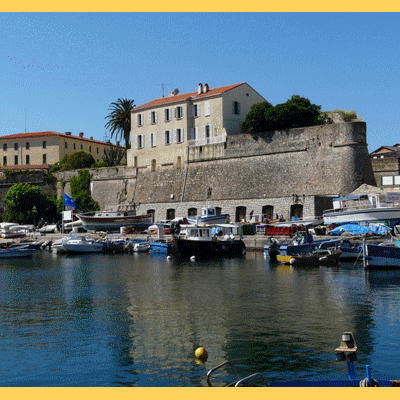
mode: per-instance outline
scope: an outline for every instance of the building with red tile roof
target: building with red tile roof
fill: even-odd
[[[240,133],[240,127],[252,105],[266,100],[245,82],[214,88],[210,88],[208,84],[198,84],[197,91],[181,94],[177,88],[167,96],[156,99],[134,108],[131,114],[131,147],[127,155],[127,165],[136,167],[154,169],[173,166],[179,168],[188,160],[199,159],[219,158],[223,153],[226,136]]]
[[[5,136],[0,136],[0,163],[2,169],[48,169],[49,166],[61,161],[64,156],[82,150],[92,155],[96,161],[102,161],[105,149],[115,146],[109,142],[105,142],[96,140],[91,137],[85,139],[83,131],[77,136],[72,135],[71,132],[62,133],[51,131],[43,131],[41,132],[30,132],[13,134]]]

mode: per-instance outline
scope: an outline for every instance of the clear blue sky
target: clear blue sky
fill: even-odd
[[[367,124],[367,137],[370,152],[381,146],[400,143],[399,126],[399,103],[400,14],[394,13],[0,13],[0,136],[23,132],[51,130],[61,132],[71,131],[76,136],[80,131],[101,141],[108,134],[104,126],[110,104],[120,98],[134,99],[137,106],[161,96],[164,84],[164,95],[176,88],[182,93],[196,91],[198,83],[208,83],[211,88],[245,81],[273,105],[284,102],[294,94],[306,97],[326,111],[340,109],[356,111]]]

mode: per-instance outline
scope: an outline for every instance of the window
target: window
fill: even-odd
[[[47,147],[46,141],[43,141],[42,145],[43,149],[46,149]]]
[[[136,135],[136,148],[144,148],[144,141],[145,137],[144,134],[142,135]]]
[[[167,130],[168,131],[164,131],[163,144],[166,145],[170,145],[171,143],[171,131]]]
[[[233,107],[233,114],[238,115],[240,114],[240,103],[236,101],[235,101],[232,103]]]
[[[7,158],[5,155],[3,158],[3,166],[6,166],[7,164]]]
[[[182,143],[184,141],[183,134],[184,129],[178,128],[179,129],[175,129],[175,142],[178,143]]]
[[[26,155],[26,163],[24,164],[29,165],[30,163],[30,156],[28,155]]]
[[[14,150],[16,150],[17,152],[18,148],[18,143],[15,143],[14,146]],[[17,165],[17,164],[16,163],[16,165]]]
[[[149,115],[149,120],[150,124],[156,124],[157,122],[157,111],[151,111]]]
[[[76,150],[76,143],[73,143],[73,149]]]
[[[69,143],[65,142],[65,148],[68,148],[68,144]]]
[[[91,149],[92,149],[90,145],[89,147],[89,151],[91,154]]]
[[[196,128],[190,128],[190,140],[197,141],[198,139],[198,127],[194,127]]]
[[[192,104],[191,111],[192,117],[199,117],[200,115],[200,104],[194,104],[193,106]]]
[[[181,106],[179,106],[175,108],[175,119],[182,119],[183,117],[183,107]]]
[[[210,116],[210,102],[208,101],[206,102],[205,103],[205,116]]]
[[[47,162],[47,158],[46,154],[43,154],[42,158],[43,164],[46,164]]]
[[[212,125],[208,124],[208,125],[203,126],[203,137],[204,139],[211,138],[212,136]]]
[[[172,118],[172,113],[170,108],[166,108],[168,109],[164,109],[164,122],[167,122],[171,120]]]
[[[136,118],[137,126],[142,126],[143,124],[143,115],[144,114],[141,113],[137,114]]]
[[[82,151],[83,149],[83,145],[82,143],[80,147],[81,149]]]
[[[3,151],[7,151],[7,143],[4,143],[3,146]]]
[[[99,148],[96,148],[96,153],[99,154]]]
[[[30,143],[28,142],[26,142],[26,150],[29,150],[30,148]]]
[[[18,155],[15,155],[14,158],[14,165],[18,165]]]
[[[150,133],[149,139],[149,143],[150,147],[156,147],[156,133]]]

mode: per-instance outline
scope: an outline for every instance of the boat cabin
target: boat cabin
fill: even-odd
[[[210,241],[212,238],[211,229],[210,227],[188,226],[182,231],[181,236],[187,239],[198,241]]]
[[[348,209],[355,209],[378,208],[382,208],[392,206],[395,204],[400,204],[400,193],[389,193],[372,194],[368,194],[354,195],[343,197],[333,199],[333,211],[340,211]]]
[[[204,217],[215,216],[217,215],[217,211],[216,208],[212,207],[201,208],[201,216]]]

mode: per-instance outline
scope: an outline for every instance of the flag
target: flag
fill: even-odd
[[[68,206],[73,208],[74,209],[76,208],[76,204],[75,200],[71,197],[64,193],[63,202],[64,206]]]

